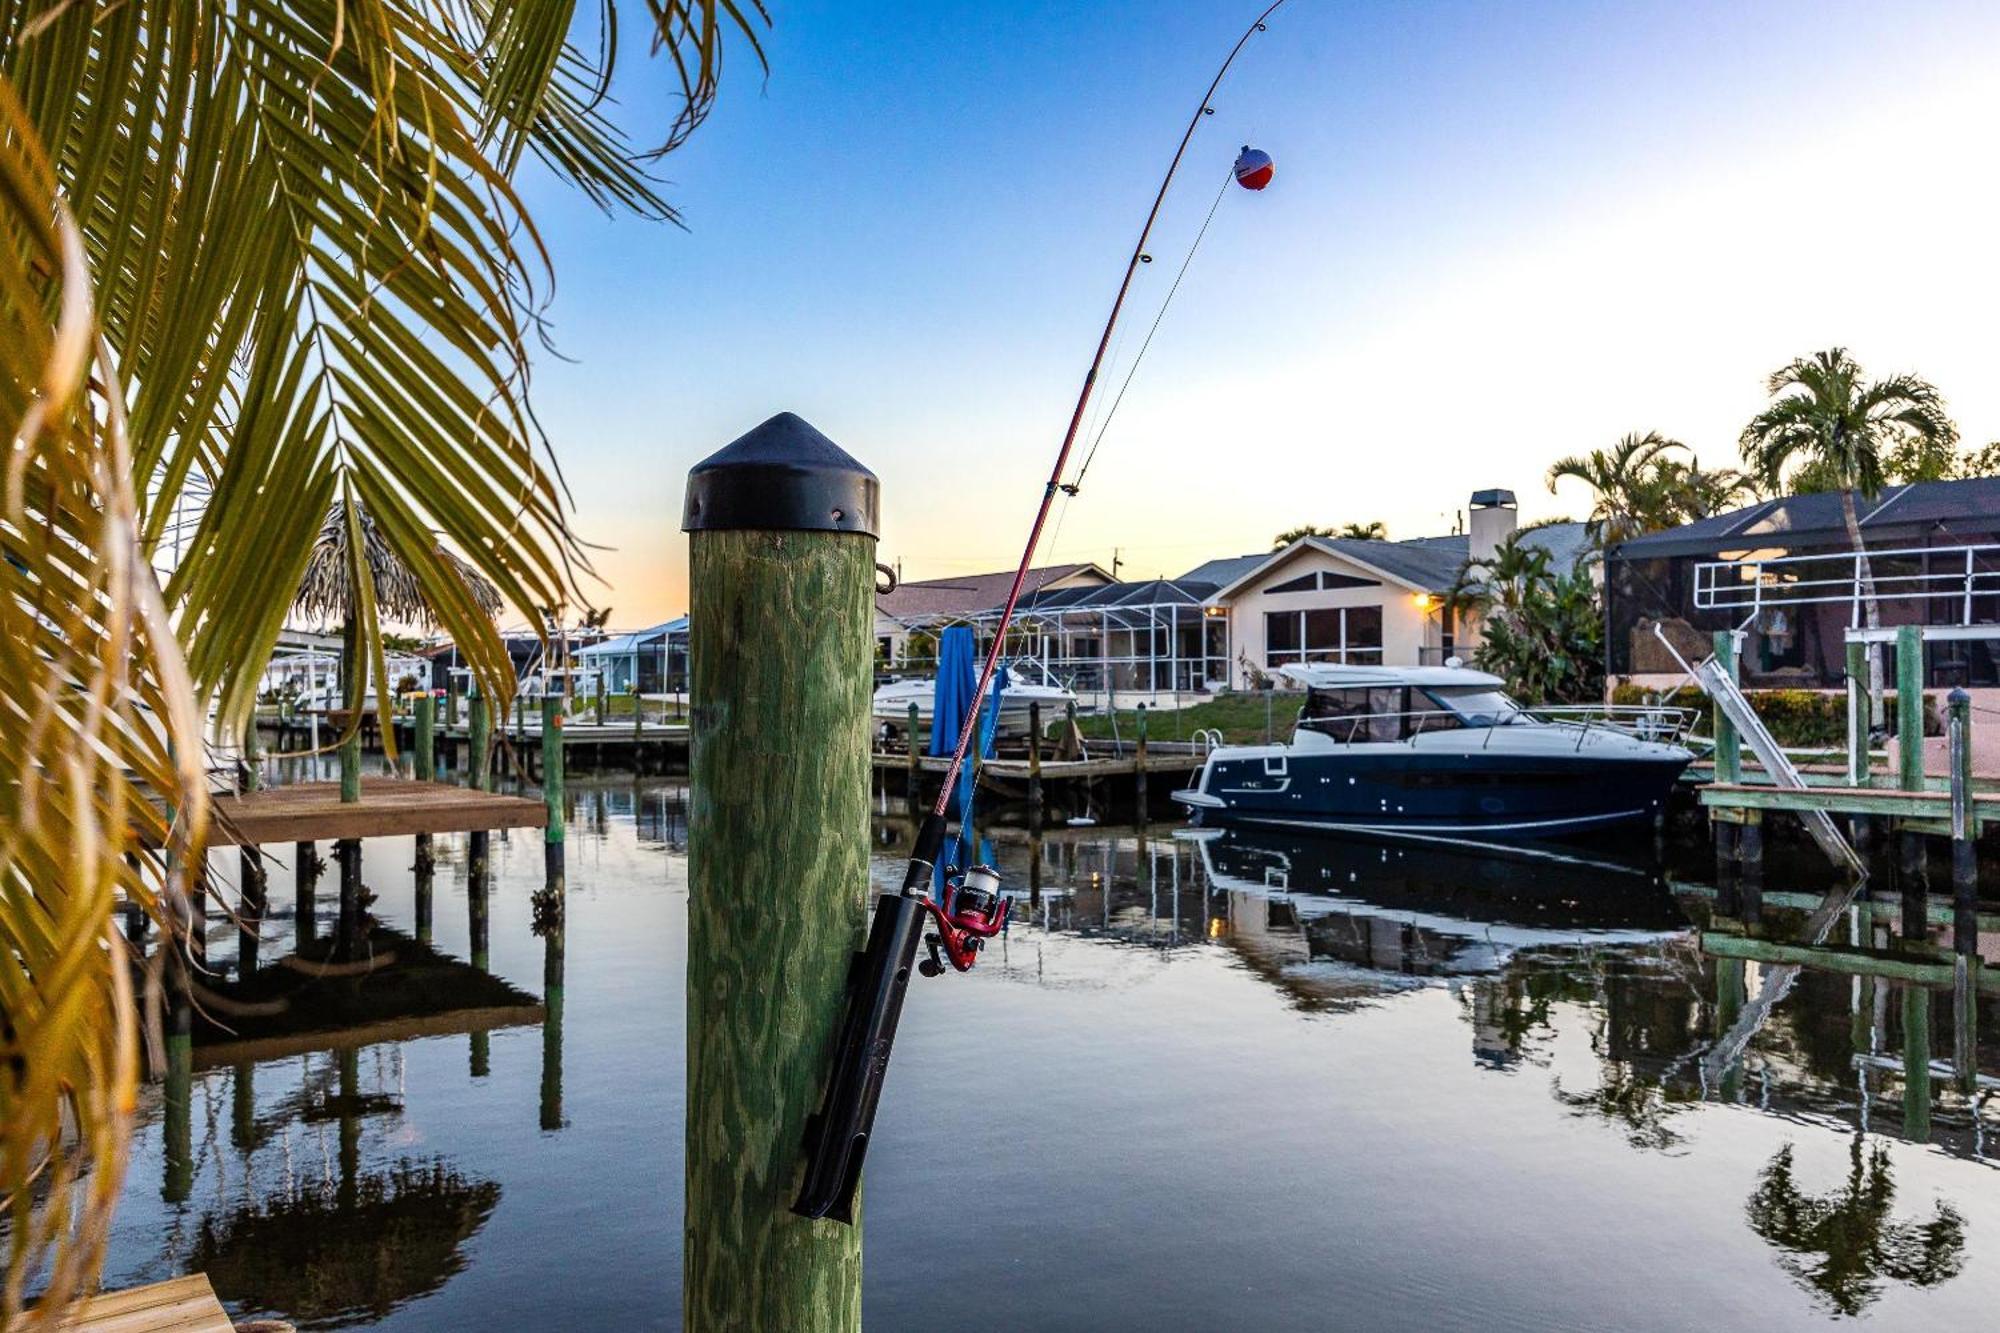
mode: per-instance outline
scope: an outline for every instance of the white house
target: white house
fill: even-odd
[[[1472,494],[1464,533],[1399,541],[1304,537],[1239,573],[1211,594],[1210,604],[1227,610],[1235,685],[1247,688],[1280,666],[1301,662],[1403,665],[1436,664],[1478,646],[1477,626],[1456,624],[1444,600],[1469,559],[1487,559],[1518,527],[1514,493],[1496,489]],[[1589,547],[1585,524],[1564,522],[1530,530],[1523,541],[1548,550],[1559,568],[1573,564]]]

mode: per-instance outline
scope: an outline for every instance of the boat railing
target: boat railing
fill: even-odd
[[[1465,714],[1449,709],[1415,710],[1300,718],[1298,728],[1317,732],[1343,744],[1396,742],[1433,731],[1482,730],[1481,748],[1490,747],[1494,734],[1514,725],[1562,727],[1576,732],[1576,748],[1581,749],[1595,736],[1610,734],[1667,744],[1679,743],[1697,716],[1696,710],[1646,705],[1580,705],[1518,708],[1503,714]]]
[[[1672,744],[1682,743],[1700,715],[1699,710],[1644,704],[1629,705],[1561,705],[1539,706],[1525,710],[1533,716],[1550,722],[1608,728],[1641,740]]]

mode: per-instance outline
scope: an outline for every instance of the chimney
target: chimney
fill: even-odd
[[[1488,561],[1503,542],[1516,531],[1518,524],[1517,502],[1514,492],[1504,489],[1490,489],[1473,492],[1469,507],[1469,558],[1474,561]]]

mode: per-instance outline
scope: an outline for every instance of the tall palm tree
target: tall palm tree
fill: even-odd
[[[1379,519],[1365,523],[1349,523],[1342,526],[1335,535],[1342,539],[1357,540],[1388,540],[1388,530],[1386,524]]]
[[[57,1305],[95,1272],[122,1177],[141,1049],[126,948],[110,925],[115,900],[131,899],[172,929],[185,919],[207,819],[202,717],[212,706],[225,735],[249,725],[258,683],[330,509],[368,514],[489,690],[508,693],[505,647],[453,561],[460,558],[517,608],[574,605],[586,559],[528,401],[530,348],[545,316],[550,263],[511,177],[526,154],[606,209],[671,218],[638,148],[677,146],[714,104],[724,49],[760,49],[760,0],[651,0],[624,8],[664,56],[676,93],[668,120],[637,146],[605,115],[612,60],[635,43],[570,37],[572,5],[456,0],[0,0],[0,423],[14,442],[0,476],[0,666],[17,706],[0,712],[0,1122],[0,1189],[11,1223],[0,1324],[19,1308],[31,1272]],[[180,501],[208,497],[180,559],[159,575]],[[364,595],[359,634],[377,646],[383,628]]]
[[[1572,478],[1584,482],[1596,494],[1590,518],[1594,536],[1605,547],[1668,524],[1655,466],[1665,453],[1686,449],[1686,445],[1653,431],[1626,434],[1609,449],[1594,449],[1587,454],[1565,456],[1550,467],[1546,480],[1552,493],[1561,479]]]
[[[1873,499],[1886,483],[1885,463],[1890,451],[1917,443],[1954,445],[1958,436],[1938,389],[1923,379],[1906,373],[1871,382],[1845,348],[1837,347],[1795,360],[1769,375],[1766,388],[1775,400],[1746,425],[1739,441],[1746,466],[1769,493],[1782,493],[1795,472],[1808,468],[1823,486],[1840,491],[1843,518],[1857,563],[1867,626],[1881,626],[1872,573],[1858,516],[1857,495]],[[1871,647],[1870,693],[1872,721],[1878,726],[1883,718],[1881,648]]]

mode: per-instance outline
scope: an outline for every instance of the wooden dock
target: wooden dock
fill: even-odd
[[[542,801],[445,783],[382,777],[363,777],[358,802],[341,802],[339,782],[300,783],[215,798],[211,845],[222,846],[329,841],[547,826],[548,812]]]
[[[1910,791],[1885,787],[1817,786],[1802,789],[1778,787],[1762,783],[1710,783],[1699,789],[1699,800],[1718,822],[1741,822],[1744,811],[1781,811],[1794,813],[1819,810],[1838,815],[1881,817],[1891,820],[1897,829],[1950,836],[1951,795],[1948,791],[1933,789]],[[2000,819],[2000,793],[1974,792],[1969,803],[1975,835]]]
[[[69,1333],[233,1333],[234,1324],[216,1296],[206,1275],[196,1273],[153,1284],[98,1295],[78,1303],[60,1317],[53,1327]],[[9,1324],[8,1333],[19,1333],[32,1325],[25,1318]]]

